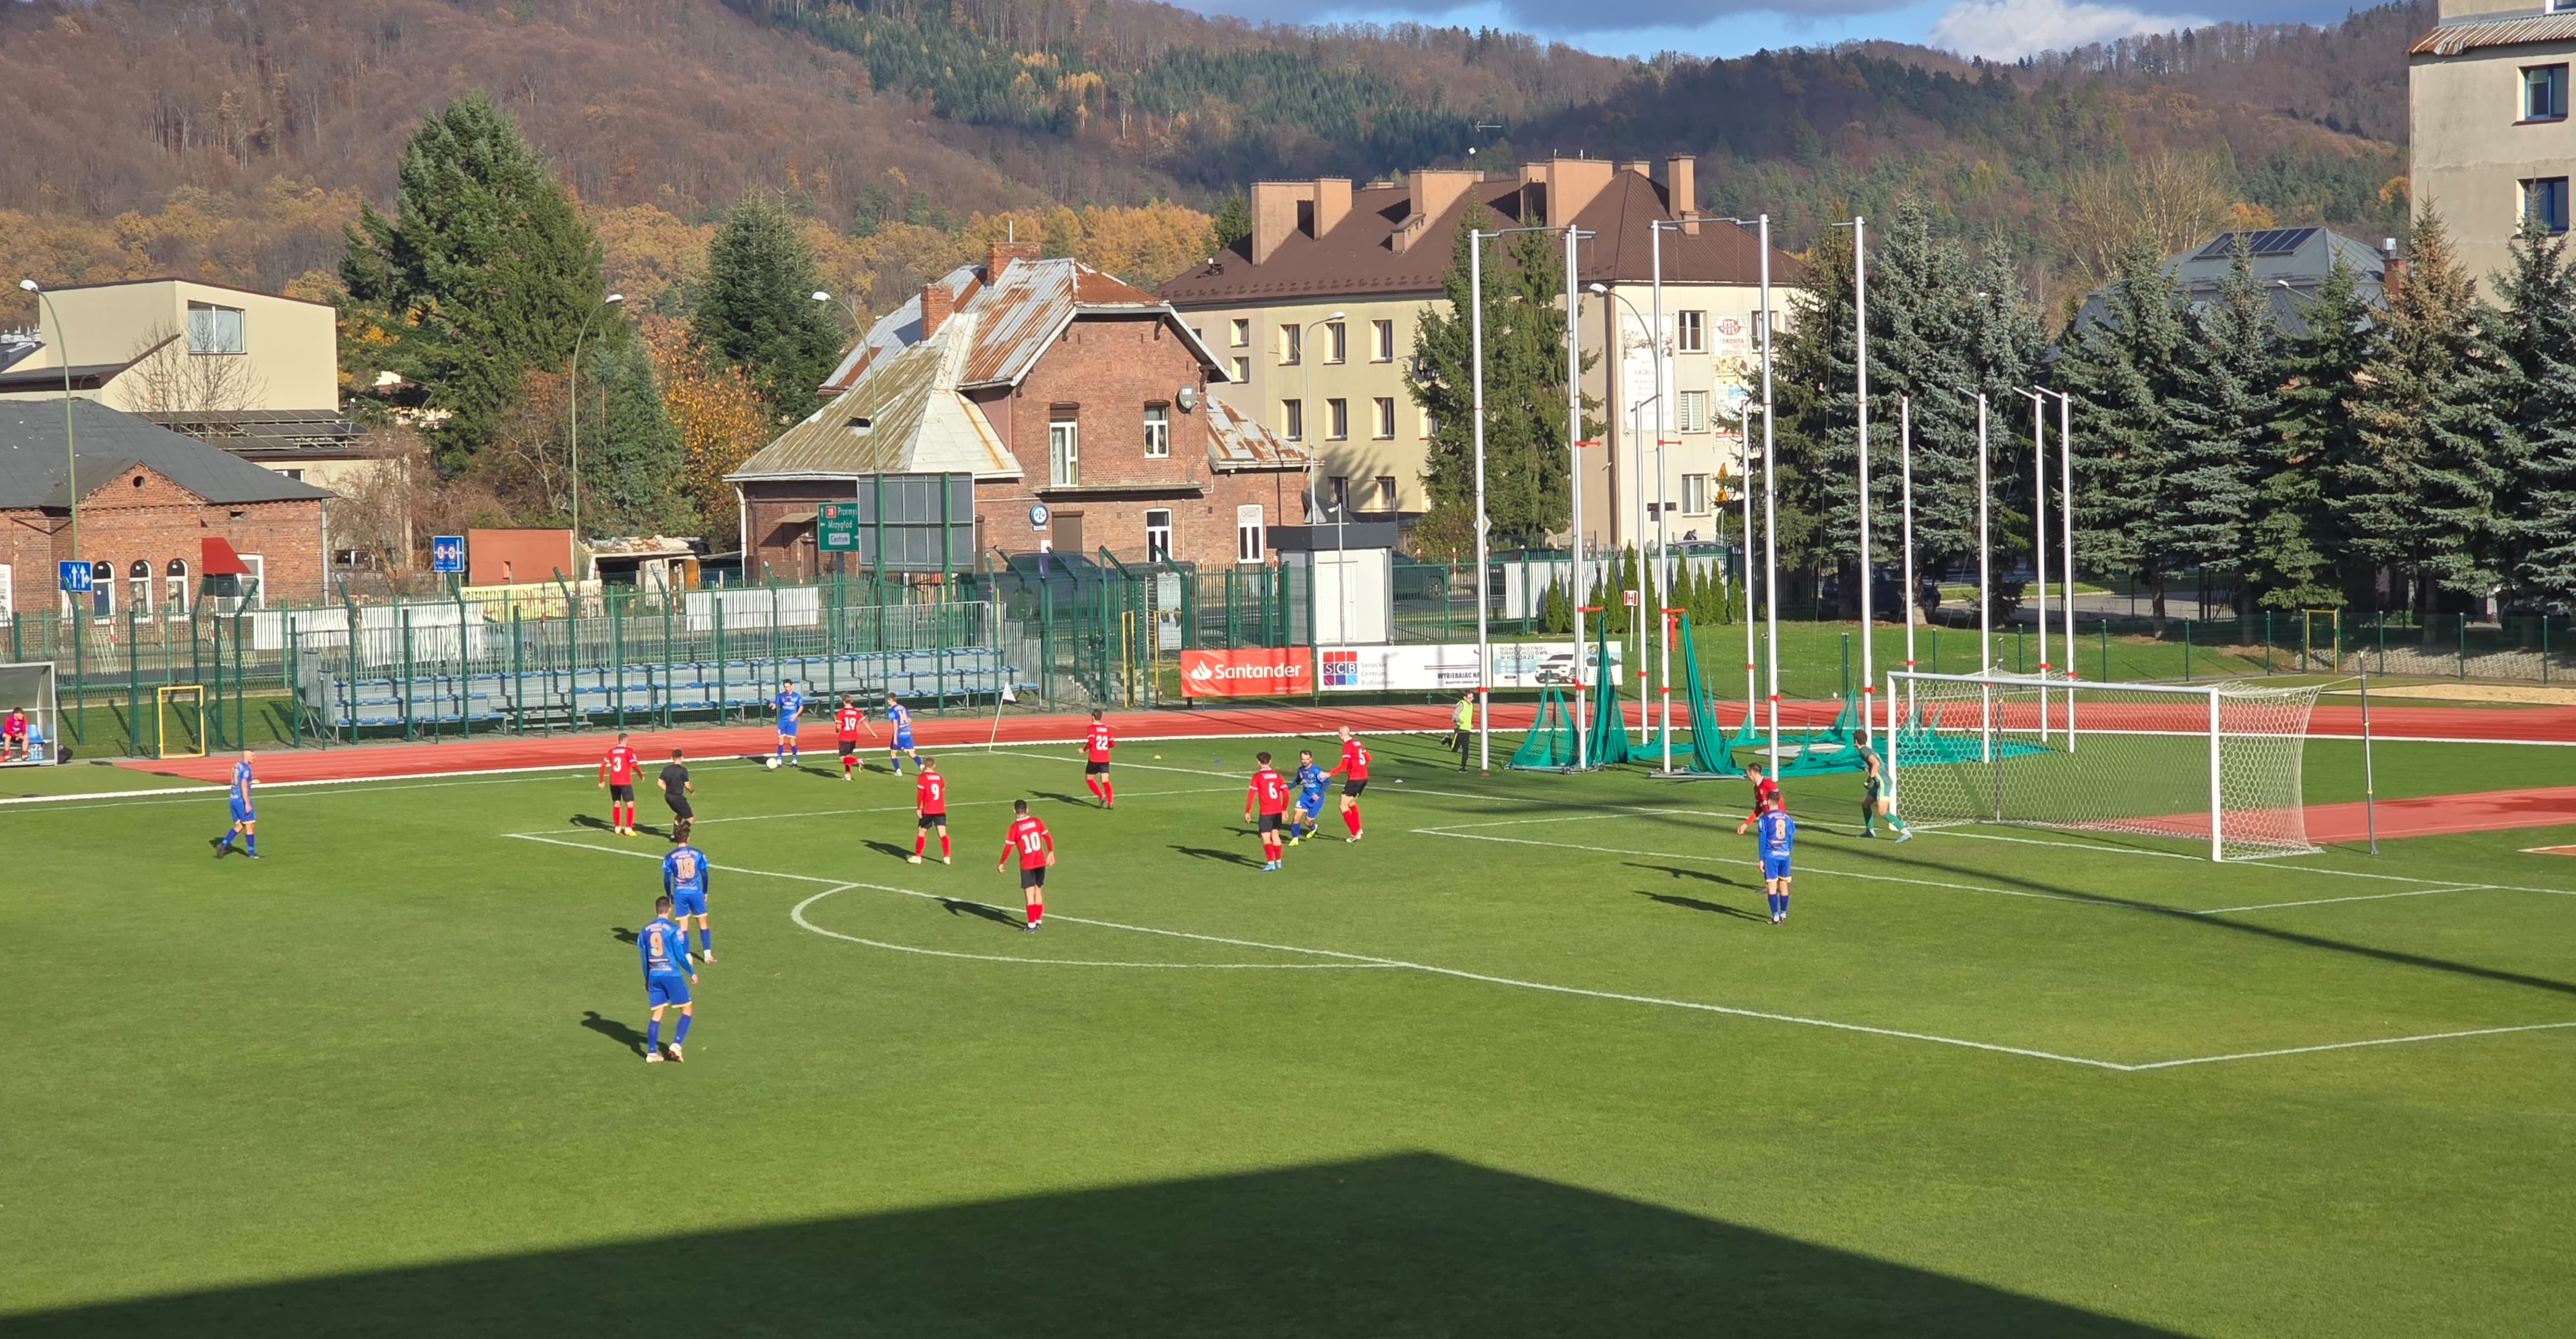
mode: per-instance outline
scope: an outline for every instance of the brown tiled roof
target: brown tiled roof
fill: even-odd
[[[1412,210],[1412,193],[1402,185],[1353,189],[1350,212],[1320,239],[1292,230],[1265,264],[1253,265],[1248,242],[1240,242],[1211,261],[1162,285],[1157,294],[1177,307],[1196,307],[1312,297],[1437,294],[1470,200],[1482,200],[1499,227],[1522,224],[1525,198],[1520,180],[1488,177],[1470,188],[1401,253],[1392,244],[1399,226]],[[1576,261],[1582,283],[1645,281],[1653,275],[1650,223],[1672,219],[1663,185],[1640,173],[1623,169],[1578,215],[1576,224],[1599,235],[1582,243]],[[1754,234],[1731,223],[1703,217],[1696,233],[1667,232],[1663,240],[1663,275],[1668,282],[1755,285],[1759,280],[1759,246]],[[1796,260],[1774,248],[1771,273],[1775,284],[1787,283],[1803,270]]]
[[[2458,23],[2437,27],[2409,47],[2409,55],[2451,56],[2480,48],[2576,40],[2576,14],[2552,14],[2548,15],[2526,15],[2481,22]]]

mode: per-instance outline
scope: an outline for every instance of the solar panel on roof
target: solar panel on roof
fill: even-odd
[[[2315,227],[2259,229],[2241,234],[2233,232],[2221,234],[2194,255],[2196,260],[2218,260],[2230,258],[2240,234],[2247,240],[2250,254],[2255,257],[2277,256],[2293,254],[2320,230]]]

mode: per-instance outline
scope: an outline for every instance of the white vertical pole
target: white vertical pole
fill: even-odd
[[[1661,707],[1662,771],[1672,772],[1672,739],[1670,671],[1673,629],[1662,609],[1668,602],[1669,578],[1663,565],[1668,559],[1668,498],[1665,481],[1667,476],[1663,434],[1669,413],[1667,398],[1667,354],[1663,316],[1660,247],[1663,226],[1659,223],[1650,225],[1653,283],[1651,345],[1655,375],[1657,508],[1655,582],[1655,608],[1651,613],[1658,631],[1659,645],[1657,676]]]
[[[1885,745],[1883,753],[1883,792],[1893,808],[1901,813],[1897,792],[1897,754],[1899,737],[1897,715],[1896,674],[1892,671],[1888,677],[1889,692],[1885,702]]]
[[[1585,647],[1582,635],[1582,596],[1583,546],[1580,472],[1581,468],[1580,377],[1576,232],[1569,219],[1566,234],[1565,279],[1567,366],[1569,405],[1568,433],[1570,477],[1570,510],[1575,577],[1569,584],[1573,590],[1574,674],[1576,685],[1576,767],[1585,767],[1588,742],[1583,728]],[[1490,715],[1490,701],[1483,703]]]
[[[1743,601],[1746,689],[1746,733],[1750,733],[1758,713],[1756,679],[1757,658],[1754,625],[1754,604],[1756,589],[1753,576],[1753,553],[1754,549],[1752,460],[1750,430],[1752,402],[1749,397],[1739,404],[1739,438],[1742,449],[1743,469],[1740,481],[1743,516],[1742,539]]]
[[[2034,554],[2037,595],[2037,663],[2042,686],[2039,691],[2039,738],[2044,744],[2049,737],[2049,694],[2045,684],[2050,666],[2049,656],[2047,548],[2048,533],[2046,520],[2045,481],[2044,397],[2034,395]]]
[[[1905,669],[1909,676],[1917,671],[1916,654],[1917,599],[1912,538],[1912,508],[1910,454],[1910,396],[1900,396],[1901,533],[1903,599],[1905,610]],[[1914,682],[1909,678],[1907,682],[1909,716],[1912,709],[1911,695]]]
[[[1867,706],[1875,685],[1873,646],[1874,633],[1873,602],[1874,571],[1872,566],[1868,364],[1866,329],[1865,217],[1856,215],[1853,221],[1855,288],[1856,401],[1860,608],[1863,707],[1860,713],[1864,746],[1870,742],[1874,717]]]
[[[2076,577],[2072,554],[2072,531],[2075,512],[2071,470],[2071,400],[2063,391],[2055,392],[2061,407],[2060,425],[2061,489],[2060,523],[2063,587],[2065,674],[2067,681],[2065,731],[2066,747],[2071,754],[2076,748],[2076,733],[2074,681],[2079,678],[2075,631],[2075,599]]]
[[[2209,691],[2208,730],[2208,769],[2211,839],[2211,858],[2214,862],[2223,860],[2222,835],[2222,766],[2220,689],[2213,687]]]
[[[1776,497],[1774,474],[1773,302],[1770,274],[1770,221],[1767,212],[1759,216],[1759,225],[1762,358],[1762,401],[1765,426],[1764,459],[1764,517],[1766,560],[1766,619],[1769,647],[1767,689],[1769,708],[1769,776],[1777,779],[1780,763],[1779,719]]]
[[[1981,391],[1976,397],[1978,415],[1977,504],[1978,584],[1980,643],[1980,677],[1993,674],[1991,607],[1989,511],[1988,400]],[[1981,686],[1982,761],[1993,761],[1994,705],[1991,684]]]
[[[1472,431],[1475,478],[1475,578],[1479,670],[1478,697],[1480,707],[1490,702],[1491,668],[1488,616],[1487,556],[1487,530],[1484,445],[1485,425],[1481,264],[1483,233],[1470,229],[1470,287],[1471,353],[1473,389]],[[1479,715],[1479,768],[1490,771],[1490,734],[1484,714]]]

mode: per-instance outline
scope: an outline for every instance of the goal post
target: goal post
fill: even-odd
[[[49,661],[0,664],[0,717],[16,711],[27,718],[27,734],[23,750],[15,739],[0,743],[0,763],[17,764],[55,763],[60,755],[57,750],[64,733],[58,704],[56,667]]]
[[[155,741],[156,757],[163,759],[196,758],[206,755],[206,696],[203,684],[181,684],[160,687],[156,691]]]
[[[2057,676],[1962,675],[1898,672],[1888,675],[1886,764],[1896,802],[1907,823],[1927,827],[1990,823],[2126,834],[2191,842],[2221,861],[2309,852],[2300,782],[2307,723],[2319,689],[2230,682],[2190,685],[2080,681]]]

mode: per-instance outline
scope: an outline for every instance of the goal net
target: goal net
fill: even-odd
[[[2317,688],[2265,686],[2234,682],[2197,686],[2081,682],[2058,677],[1972,676],[1900,673],[1889,676],[1887,755],[1899,813],[1910,823],[1930,827],[1980,823],[2032,826],[2180,839],[2203,845],[2214,861],[2310,852],[2300,789],[2304,742]]]

